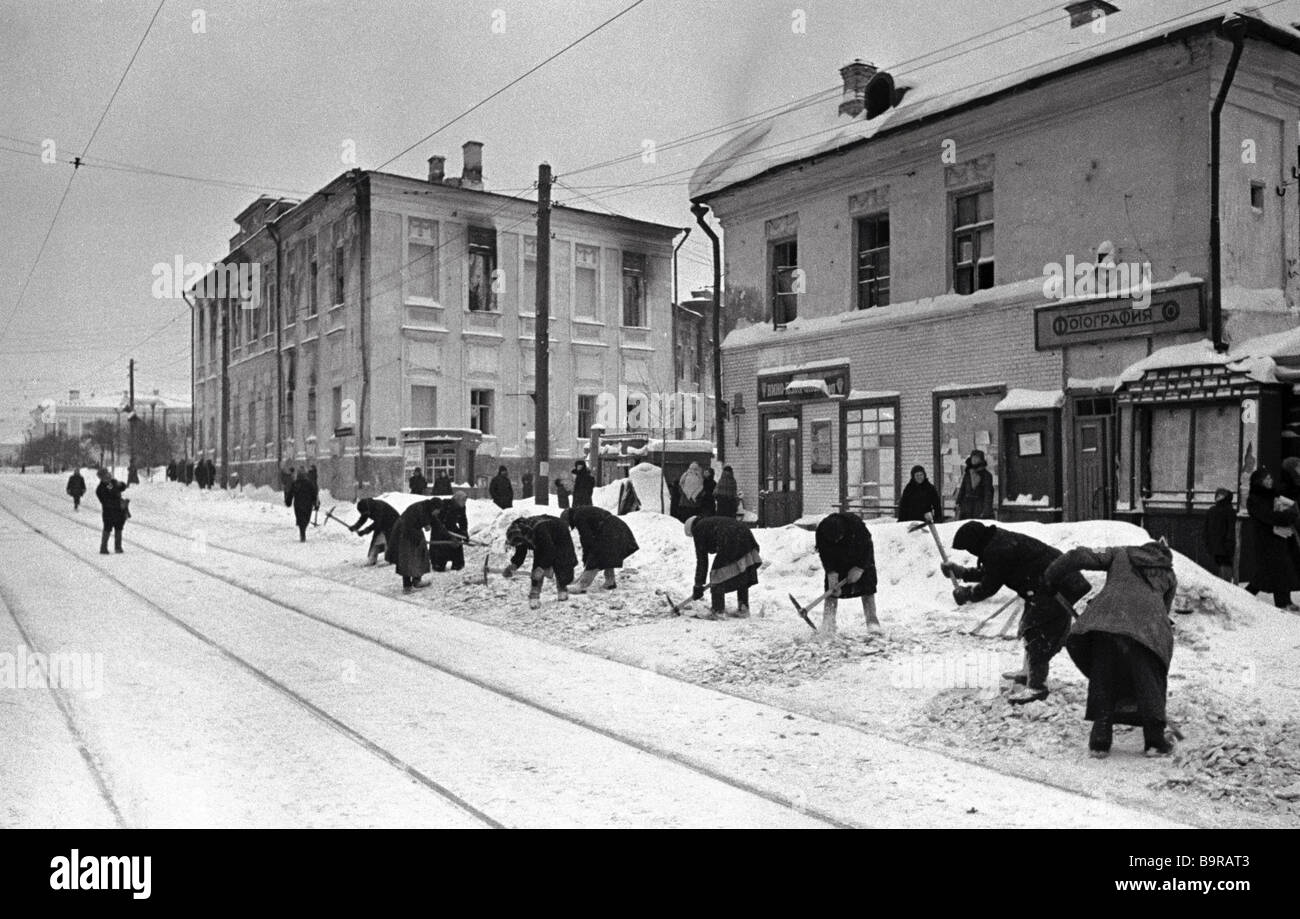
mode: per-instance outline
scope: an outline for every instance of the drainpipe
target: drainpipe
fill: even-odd
[[[283,416],[284,406],[283,402],[284,388],[282,350],[282,305],[281,301],[282,273],[282,239],[279,232],[277,219],[266,224],[266,228],[275,245],[275,282],[274,309],[272,319],[275,329],[276,389],[276,423],[275,427],[277,474],[271,483],[280,481],[283,474]]]
[[[196,389],[195,381],[197,370],[198,345],[195,340],[195,316],[196,306],[194,302],[189,299],[186,292],[182,290],[181,295],[190,310],[191,380],[191,395],[190,428],[187,451],[187,461],[194,455],[195,421],[194,421]]]
[[[672,343],[674,392],[681,377],[677,346],[678,340],[678,307],[679,303],[678,288],[678,253],[691,234],[692,228],[682,228],[683,235],[680,241],[673,248],[673,287],[671,327],[672,331]]]
[[[366,442],[370,435],[368,406],[370,377],[369,352],[368,302],[370,294],[368,286],[368,255],[370,243],[370,192],[368,178],[360,169],[354,170],[355,196],[358,219],[359,324],[362,374],[356,433],[358,448],[356,463],[356,491],[353,498],[360,496],[362,485],[362,471],[365,467],[365,456]]]
[[[1211,112],[1211,172],[1210,176],[1211,236],[1210,243],[1211,264],[1210,321],[1213,346],[1217,352],[1227,352],[1228,344],[1223,340],[1222,291],[1222,260],[1220,182],[1221,115],[1244,48],[1245,22],[1240,19],[1235,19],[1220,26],[1219,35],[1232,42],[1233,49]]]
[[[724,406],[722,398],[721,357],[720,351],[721,337],[720,332],[721,284],[720,240],[714,231],[704,220],[709,209],[707,205],[701,202],[694,202],[691,209],[699,225],[712,242],[713,270],[713,317],[712,322],[713,344],[712,348],[713,366],[713,383],[715,402],[715,437],[719,463],[725,465],[726,442],[724,428]]]

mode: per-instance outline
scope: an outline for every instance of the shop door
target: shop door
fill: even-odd
[[[770,417],[765,423],[762,483],[760,494],[759,526],[774,527],[792,523],[802,515],[799,475],[800,444],[799,439],[799,419],[795,417]]]
[[[1106,416],[1076,417],[1074,424],[1075,454],[1073,458],[1074,520],[1109,519],[1112,515],[1114,504],[1114,466],[1111,453],[1111,418]]]
[[[452,481],[456,481],[456,445],[428,443],[425,449],[424,475],[431,487],[438,478],[445,476]]]

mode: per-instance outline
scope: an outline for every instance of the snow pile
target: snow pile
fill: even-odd
[[[1064,405],[1064,393],[1060,390],[1041,391],[1025,389],[1011,389],[1003,399],[994,406],[994,412],[1003,412],[1058,409]]]

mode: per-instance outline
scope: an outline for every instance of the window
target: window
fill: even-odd
[[[319,281],[319,266],[317,252],[317,240],[313,237],[308,240],[309,280],[308,303],[307,315],[311,317],[317,315],[318,309]]]
[[[334,227],[333,294],[333,305],[340,305],[346,303],[346,255],[344,225],[342,221],[337,221]]]
[[[518,294],[519,310],[522,315],[535,315],[536,309],[537,262],[536,237],[525,237],[523,247],[523,273]]]
[[[993,226],[994,210],[992,189],[988,188],[954,197],[953,266],[953,283],[955,291],[960,294],[967,294],[994,286],[994,231]]]
[[[792,239],[773,244],[770,250],[771,284],[770,292],[772,308],[773,324],[779,326],[784,325],[797,318],[798,293],[802,292],[803,280],[798,268],[798,251],[797,240]]]
[[[209,340],[209,361],[217,361],[221,357],[218,348],[218,311],[216,307],[212,307],[208,311],[209,320],[208,324]]]
[[[596,416],[596,397],[592,395],[585,395],[579,394],[577,398],[577,438],[590,438],[590,430]]]
[[[868,516],[893,515],[898,495],[897,480],[897,426],[896,411],[892,404],[846,409],[844,427],[846,486],[846,500],[852,507]]]
[[[624,252],[622,266],[623,294],[623,326],[628,327],[643,328],[647,326],[645,304],[646,259],[644,255]]]
[[[233,311],[233,315],[229,316],[229,325],[231,333],[231,348],[237,348],[241,345],[242,337],[244,312],[238,300],[228,301],[228,309]]]
[[[601,308],[599,279],[600,271],[600,250],[597,246],[575,245],[575,272],[574,313],[575,317],[600,321],[602,317]]]
[[[308,435],[313,435],[317,434],[318,419],[318,402],[317,393],[314,383],[308,388],[308,404],[307,431]]]
[[[342,426],[342,403],[343,399],[341,386],[335,386],[332,390],[332,426],[336,429]]]
[[[888,305],[890,301],[890,227],[888,214],[878,214],[861,218],[857,222],[857,236],[858,242],[857,261],[858,309],[863,309]]]
[[[470,427],[486,435],[492,434],[491,417],[492,411],[493,391],[476,389],[471,391],[470,410]]]
[[[435,427],[437,423],[436,398],[437,390],[435,386],[411,385],[411,427]]]
[[[297,313],[299,298],[299,278],[297,258],[291,256],[288,281],[287,301],[282,304],[282,313],[281,322],[283,327],[287,328],[293,325]]]
[[[269,335],[273,328],[271,314],[274,303],[274,287],[272,273],[265,264],[261,268],[261,302],[255,318],[258,334],[262,336]]]
[[[1264,183],[1259,181],[1252,181],[1250,184],[1250,203],[1252,208],[1259,210],[1263,209],[1265,200],[1264,193]]]
[[[263,406],[263,422],[264,438],[265,442],[270,443],[275,440],[274,427],[273,429],[274,416],[271,393],[269,391],[264,395]]]
[[[438,226],[435,221],[416,218],[409,218],[407,261],[408,279],[408,298],[417,298],[430,301],[437,300],[437,261],[436,256],[438,232]]]
[[[1148,414],[1149,436],[1146,465],[1147,497],[1150,502],[1184,504],[1189,501],[1200,506],[1212,505],[1214,489],[1221,487],[1233,488],[1237,480],[1237,445],[1239,441],[1240,408],[1226,403],[1195,406],[1152,407]],[[1189,478],[1189,455],[1191,462]]]
[[[426,449],[424,467],[424,475],[427,481],[434,482],[444,478],[450,481],[454,481],[456,477],[456,452],[454,447],[447,446],[429,445]]]
[[[470,227],[468,233],[468,308],[472,311],[494,312],[498,309],[494,281],[497,268],[496,237],[495,230],[482,228]]]

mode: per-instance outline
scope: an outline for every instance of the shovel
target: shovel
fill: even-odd
[[[790,599],[799,615],[813,630],[817,632],[817,627],[811,620],[808,615],[849,581],[847,577],[842,579],[832,588],[828,590],[806,607],[801,606],[793,594],[789,594]]]
[[[927,513],[925,520],[909,525],[908,532],[914,532],[926,527],[930,530],[944,565],[949,565],[949,560],[939,536],[931,514]],[[954,589],[958,589],[961,585],[955,574],[949,572],[949,577]]]
[[[1002,613],[1015,602],[1021,598],[1014,596],[1005,602],[992,613],[982,620],[967,633],[972,636],[977,636],[984,627]],[[1016,618],[1016,613],[1011,616],[1012,621]],[[979,637],[994,637],[989,635]]]

